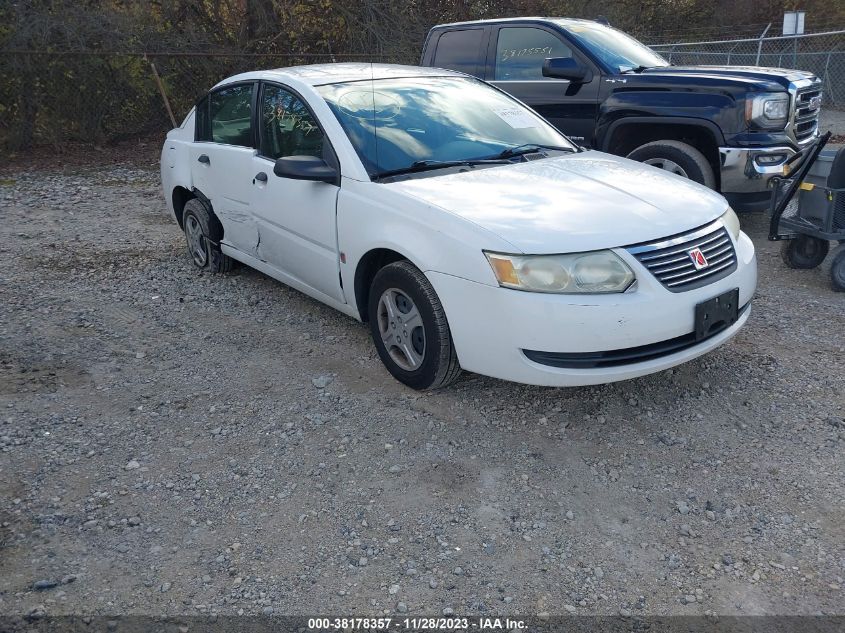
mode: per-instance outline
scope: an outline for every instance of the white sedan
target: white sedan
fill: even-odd
[[[330,64],[245,73],[224,80],[202,98],[180,127],[169,132],[160,159],[164,193],[173,216],[185,233],[192,261],[201,269],[225,273],[236,259],[368,324],[377,350],[390,374],[415,389],[436,388],[452,382],[462,368],[493,377],[539,385],[566,386],[606,383],[659,371],[693,359],[727,342],[747,321],[756,283],[755,249],[723,197],[688,180],[630,160],[579,148],[520,102],[477,79],[449,71],[392,65]]]

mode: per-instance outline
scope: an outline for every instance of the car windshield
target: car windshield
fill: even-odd
[[[435,167],[439,164],[490,159],[497,160],[540,148],[557,148],[570,152],[576,147],[535,113],[503,93],[473,78],[455,77],[414,77],[371,80],[318,86],[318,90],[338,119],[372,178],[421,167]]]
[[[601,61],[616,72],[622,72],[645,68],[670,66],[666,60],[646,46],[623,32],[611,27],[596,23],[581,23],[561,22],[561,26]]]

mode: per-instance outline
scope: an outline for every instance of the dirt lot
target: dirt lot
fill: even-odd
[[[256,272],[243,268],[227,277],[198,274],[189,263],[178,228],[166,216],[155,171],[111,165],[53,172],[7,171],[0,179],[0,294],[0,614],[195,614],[200,613],[407,614],[672,614],[845,613],[845,296],[833,293],[820,271],[789,271],[765,236],[763,216],[742,217],[759,250],[760,284],[749,324],[733,342],[704,358],[660,375],[606,386],[572,389],[531,388],[467,374],[451,389],[419,395],[391,379],[378,360],[365,327]]]
[[[845,143],[845,108],[839,107],[828,106],[823,109],[820,117],[819,126],[821,132],[831,131],[833,134],[833,138],[831,142],[841,143]]]

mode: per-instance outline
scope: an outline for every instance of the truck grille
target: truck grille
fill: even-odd
[[[630,246],[626,249],[661,282],[663,286],[672,292],[683,292],[707,285],[727,276],[737,269],[737,261],[733,243],[727,231],[721,223],[717,221],[694,231],[657,242]],[[707,266],[697,270],[689,253],[696,248],[700,249],[707,262]]]
[[[816,133],[818,126],[818,120],[820,112],[820,104],[822,92],[820,83],[809,87],[800,89],[796,92],[795,101],[795,111],[793,119],[793,132],[797,141],[801,142],[811,137]]]

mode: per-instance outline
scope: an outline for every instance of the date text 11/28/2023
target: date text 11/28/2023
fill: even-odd
[[[361,617],[327,617],[321,618],[308,618],[308,629],[312,631],[348,631],[352,630],[371,631],[389,631],[394,630],[417,631],[445,631],[468,630],[490,631],[497,630],[507,631],[522,630],[526,628],[526,623],[522,620],[518,619],[491,617],[468,618],[462,617],[425,617],[403,618],[375,617],[371,618]]]

